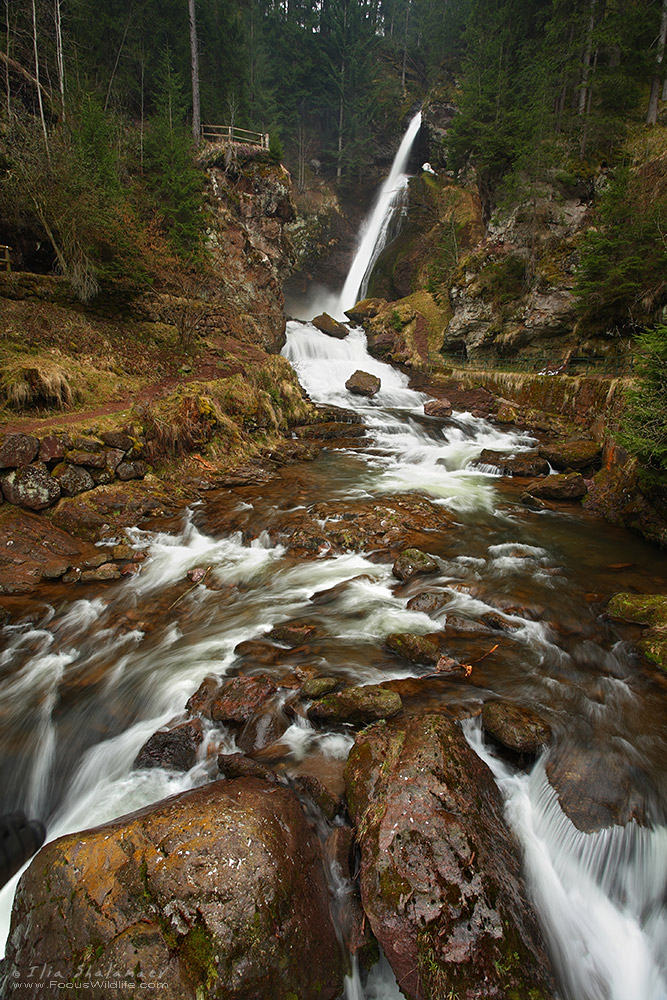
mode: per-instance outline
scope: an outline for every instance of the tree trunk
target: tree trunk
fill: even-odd
[[[408,36],[409,19],[410,9],[410,0],[408,0],[406,8],[403,55],[401,80],[402,92],[404,96],[406,93],[406,83],[405,85],[407,56]]]
[[[588,91],[590,75],[593,31],[595,26],[595,14],[596,0],[591,0],[590,5],[590,13],[583,58],[582,61],[582,73],[578,109],[578,113],[580,116],[584,115],[587,105]]]
[[[37,93],[40,116],[43,131],[47,157],[49,159],[49,151],[48,136],[44,112],[44,107],[42,97],[41,86],[39,80],[39,63],[37,33],[36,4],[34,0],[32,0],[33,43],[35,68],[35,78],[37,81]]]
[[[11,98],[9,62],[5,60],[6,103],[7,105],[7,117],[9,122],[11,115]],[[10,41],[11,34],[10,29],[9,0],[6,0],[5,12],[6,14],[6,54],[9,59]]]
[[[59,89],[61,98],[62,112],[62,118],[64,122],[66,117],[65,106],[65,77],[62,34],[61,5],[61,0],[55,0],[54,5],[54,18],[56,38],[56,57]]]
[[[192,90],[192,103],[193,107],[192,118],[192,128],[194,141],[198,145],[200,141],[201,127],[201,118],[200,99],[198,42],[196,26],[195,5],[195,0],[188,0],[191,56]]]
[[[647,125],[655,125],[657,121],[658,105],[661,89],[662,75],[662,64],[664,59],[667,36],[667,0],[663,0],[661,21],[656,58],[656,63],[649,101],[648,111],[646,121]]]

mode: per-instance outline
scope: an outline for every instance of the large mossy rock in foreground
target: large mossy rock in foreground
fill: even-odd
[[[268,1000],[333,1000],[343,992],[343,975],[337,940],[329,914],[327,889],[318,841],[310,829],[295,795],[289,789],[253,778],[211,783],[90,831],[67,836],[43,847],[22,879],[15,902],[7,954],[8,979],[28,979],[30,967],[50,968],[50,978],[61,982],[118,979],[134,982],[137,995],[147,983],[166,1000],[209,998]],[[121,989],[95,990],[103,998],[127,995]]]
[[[358,736],[346,766],[347,797],[361,850],[361,898],[373,931],[390,962],[402,990],[409,999],[456,997],[460,1000],[542,1000],[552,996],[553,988],[548,962],[522,880],[517,846],[504,823],[502,801],[490,771],[467,744],[458,725],[445,717],[434,715],[371,725]]]

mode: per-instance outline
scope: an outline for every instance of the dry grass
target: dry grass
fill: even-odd
[[[16,361],[4,372],[0,381],[0,398],[11,409],[19,411],[30,409],[68,409],[74,401],[74,396],[67,373],[63,367],[53,362],[42,360],[35,364],[26,364]]]

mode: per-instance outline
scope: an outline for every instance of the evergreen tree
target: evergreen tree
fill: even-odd
[[[192,140],[186,121],[186,105],[182,80],[174,69],[170,53],[166,50],[163,56],[155,99],[156,113],[151,121],[145,144],[145,159],[147,170],[147,180],[158,211],[174,249],[183,257],[194,255],[198,247],[201,228],[202,190],[202,173],[194,167]]]

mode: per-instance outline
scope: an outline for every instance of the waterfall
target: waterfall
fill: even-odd
[[[346,307],[351,307],[365,294],[372,269],[386,244],[392,221],[398,208],[404,207],[406,202],[408,177],[405,172],[412,147],[421,126],[422,116],[420,110],[412,119],[395,156],[390,173],[384,183],[374,206],[362,228],[358,247],[338,303],[337,313],[342,316]]]

